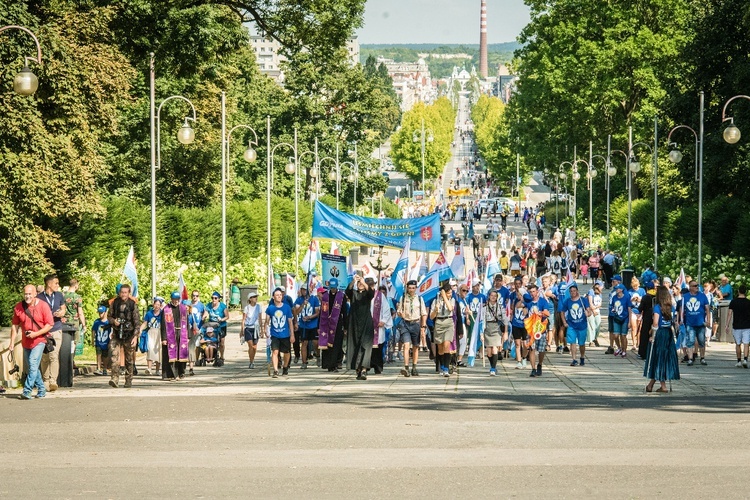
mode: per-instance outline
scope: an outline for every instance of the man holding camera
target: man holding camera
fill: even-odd
[[[21,335],[21,341],[24,352],[24,360],[28,371],[22,394],[22,399],[31,399],[33,388],[37,388],[37,398],[45,398],[46,392],[40,369],[40,364],[46,342],[46,335],[53,326],[54,320],[48,304],[36,297],[36,286],[29,284],[24,287],[24,299],[17,303],[14,308],[10,337],[10,348],[12,352],[17,333]]]
[[[119,383],[120,367],[120,352],[124,350],[125,362],[125,389],[132,386],[133,369],[135,358],[135,351],[138,339],[135,334],[137,328],[140,323],[140,319],[137,302],[130,298],[131,289],[129,285],[123,284],[120,288],[119,294],[113,301],[108,313],[108,319],[112,327],[112,338],[110,344],[111,374],[110,386],[117,388]]]
[[[51,391],[55,391],[58,387],[57,382],[60,368],[59,361],[59,350],[62,345],[62,328],[63,324],[62,320],[66,313],[66,308],[63,294],[59,290],[59,281],[56,274],[50,274],[44,277],[44,290],[36,296],[37,298],[48,304],[51,310],[54,323],[50,331],[51,336],[53,337],[57,347],[52,351],[42,357],[42,361],[41,366],[43,379],[46,387]]]

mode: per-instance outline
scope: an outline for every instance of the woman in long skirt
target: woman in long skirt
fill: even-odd
[[[656,380],[660,381],[660,388],[656,392],[668,392],[666,385],[666,380],[676,380],[680,379],[679,369],[672,326],[676,313],[675,308],[672,304],[672,299],[666,286],[659,286],[657,290],[656,302],[653,309],[650,337],[651,344],[648,357],[644,366],[644,377],[650,379],[646,387],[646,392],[652,392]]]

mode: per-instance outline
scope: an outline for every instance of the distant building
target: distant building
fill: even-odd
[[[262,34],[255,34],[251,36],[251,45],[255,53],[256,59],[260,72],[270,77],[279,83],[283,82],[283,73],[281,69],[281,63],[287,59],[280,54],[281,46],[279,42]],[[360,55],[360,48],[357,36],[347,39],[346,48],[350,62],[353,66],[359,63]]]
[[[413,107],[415,103],[420,102],[430,103],[436,98],[436,89],[434,84],[430,75],[429,69],[424,59],[420,58],[416,63],[408,62],[395,62],[391,59],[377,57],[377,63],[385,66],[389,75],[393,81],[393,87],[401,102],[401,107],[402,111],[407,111]]]

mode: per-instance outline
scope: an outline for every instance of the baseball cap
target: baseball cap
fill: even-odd
[[[157,296],[153,298],[152,303],[158,302],[162,304],[164,304],[165,301],[164,298],[160,297],[161,296]]]
[[[302,284],[301,283],[299,287],[300,291],[302,289],[307,290],[308,288],[307,284],[303,283]]]
[[[616,280],[621,282],[623,281],[621,275],[617,274],[612,277],[612,280]]]
[[[417,281],[415,280],[410,280],[407,282],[407,286],[417,286]]]
[[[211,296],[214,297],[221,298],[221,294],[217,291],[214,291]]]
[[[619,289],[624,291],[622,292],[626,292],[627,290],[625,286],[621,284],[620,284],[616,286],[615,285],[614,290],[618,290]]]
[[[369,285],[371,285],[375,284],[375,279],[371,277],[367,277],[366,279],[365,277],[365,283]]]
[[[258,293],[256,292],[250,292],[248,295],[248,299],[258,297]]]
[[[481,280],[477,279],[473,279],[471,285],[474,286],[479,285],[481,284]]]
[[[214,332],[214,328],[210,326],[209,325],[206,329],[206,333],[210,333]]]
[[[102,305],[103,306],[99,306],[97,310],[100,314],[105,312],[109,309],[107,307]]]
[[[170,296],[171,299],[174,300],[178,300],[181,298],[181,294],[177,291],[173,291]]]
[[[318,287],[316,291],[318,293],[323,293],[327,290],[323,287]]]
[[[518,275],[516,277],[515,275],[514,281],[521,281],[522,283],[523,279],[522,276]]]
[[[604,284],[602,280],[596,280],[594,283],[594,284],[600,286],[601,288]]]
[[[331,278],[329,281],[329,287],[332,288],[338,288],[339,284],[338,279],[336,278]]]

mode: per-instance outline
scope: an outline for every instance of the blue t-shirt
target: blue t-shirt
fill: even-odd
[[[653,309],[653,314],[658,314],[659,318],[658,322],[659,328],[670,328],[672,324],[672,320],[664,318],[662,314],[661,306],[658,304],[656,304]],[[674,319],[676,311],[674,306],[672,306],[672,314],[671,318]]]
[[[144,316],[143,321],[147,323],[147,329],[155,328],[159,328],[161,320],[162,315],[161,310],[158,315],[155,315],[153,309],[149,309]]]
[[[107,319],[102,320],[97,318],[92,325],[92,332],[94,339],[95,346],[101,349],[107,349],[109,344],[112,327]]]
[[[225,328],[227,325],[226,321],[220,321],[220,317],[221,318],[225,317],[226,313],[227,306],[223,302],[219,302],[218,306],[214,307],[214,305],[206,306],[206,310],[209,315],[209,322],[218,322],[220,327]]]
[[[561,311],[565,313],[565,317],[569,327],[575,330],[582,330],[586,329],[588,325],[587,322],[586,310],[589,306],[589,302],[587,298],[579,295],[579,298],[574,300],[569,297],[563,301]]]
[[[731,300],[734,298],[733,295],[733,289],[730,283],[725,284],[727,285],[723,285],[719,287],[719,289],[723,296],[723,300]]]
[[[602,302],[602,298],[601,294],[598,294],[591,290],[587,293],[587,297],[591,306],[595,310],[595,314],[600,311]]]
[[[684,307],[683,311],[685,323],[687,326],[696,327],[704,326],[706,313],[705,308],[709,303],[705,293],[699,292],[698,294],[694,295],[690,293],[683,295]]]
[[[526,306],[531,313],[532,308],[536,307],[539,312],[546,310],[550,311],[550,314],[553,314],[551,301],[547,301],[544,297],[540,296],[538,300],[534,302],[535,301],[527,301]]]
[[[645,295],[645,289],[639,287],[637,290],[630,289],[628,292],[631,298],[631,308],[633,313],[638,314],[640,313],[639,308],[640,303],[640,299]]]
[[[497,290],[499,297],[498,301],[501,308],[505,308],[508,300],[510,299],[512,294],[510,290],[506,286],[502,286]]]
[[[631,301],[631,297],[627,294],[623,294],[623,296],[619,297],[615,294],[614,294],[611,301],[610,310],[610,314],[615,318],[621,321],[626,321],[629,317],[629,312]]]
[[[313,329],[318,327],[318,316],[309,321],[303,321],[302,318],[306,316],[312,316],[316,308],[320,309],[320,302],[316,296],[311,296],[306,298],[300,297],[297,298],[294,303],[295,306],[301,306],[307,298],[307,303],[300,311],[298,318],[298,323],[300,328],[309,329]]]
[[[469,293],[466,297],[466,301],[469,309],[475,317],[481,305],[486,304],[487,300],[486,296],[480,292],[479,294]]]
[[[284,303],[279,307],[278,307],[273,303],[268,306],[265,312],[270,319],[270,333],[272,337],[279,338],[289,338],[291,334],[289,327],[289,320],[293,318],[293,314],[291,309],[288,304]]]
[[[209,337],[208,333],[204,332],[201,337],[204,342],[205,340],[205,343],[212,344],[218,344],[218,340],[216,336],[216,333],[214,332]]]
[[[189,324],[199,330],[203,327],[203,316],[206,309],[205,305],[200,301],[199,301],[194,304],[192,303],[187,304],[191,307],[189,320]]]
[[[516,307],[520,301],[515,296],[511,301],[511,325],[514,327],[525,328],[525,320],[528,314],[526,310],[522,307]]]

